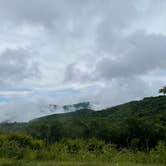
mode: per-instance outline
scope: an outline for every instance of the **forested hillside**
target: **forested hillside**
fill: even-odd
[[[146,98],[140,101],[134,101],[124,104],[103,110],[99,111],[95,111],[87,109],[83,109],[68,113],[52,115],[33,120],[27,123],[1,123],[0,128],[1,132],[19,132],[29,134],[38,139],[42,140],[47,144],[51,144],[56,142],[62,139],[70,138],[71,139],[82,138],[86,139],[95,138],[114,144],[119,148],[123,148],[123,147],[147,151],[156,146],[159,141],[166,141],[166,96],[160,96],[156,97],[152,97]]]

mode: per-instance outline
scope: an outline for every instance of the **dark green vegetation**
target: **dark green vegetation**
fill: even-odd
[[[100,163],[118,163],[117,165],[121,163],[129,163],[160,164],[166,164],[166,146],[164,142],[159,142],[157,146],[148,152],[138,151],[134,151],[131,149],[125,149],[118,150],[115,145],[106,143],[104,141],[100,141],[96,139],[72,139],[62,140],[50,145],[46,145],[43,141],[37,140],[29,136],[21,134],[13,134],[15,133],[9,134],[1,134],[0,139],[0,159],[0,165],[4,158],[4,162],[8,162],[8,166],[12,166],[14,162],[16,166],[23,165],[24,161],[29,161],[29,165],[33,164],[32,161],[45,162],[52,161],[52,164],[58,163],[66,161],[66,162],[95,163],[93,162]],[[99,165],[101,164],[96,164]]]
[[[118,148],[129,147],[140,150],[145,150],[147,151],[151,148],[155,147],[159,141],[166,141],[166,96],[161,96],[157,97],[152,97],[146,98],[140,101],[134,101],[121,105],[111,108],[106,109],[101,111],[95,111],[87,109],[79,110],[75,112],[66,113],[62,114],[56,114],[33,120],[28,123],[2,123],[0,126],[0,130],[3,131],[22,132],[31,135],[35,138],[40,139],[47,143],[47,144],[51,144],[62,139],[71,138],[69,139],[84,138],[95,138],[106,141],[107,143],[111,143],[116,144]]]
[[[165,147],[166,139],[166,96],[160,96],[158,97],[152,97],[146,98],[140,101],[133,101],[125,104],[99,111],[95,111],[88,109],[83,109],[68,113],[52,115],[30,121],[29,123],[2,123],[0,126],[0,132],[9,134],[0,134],[0,158],[10,158],[34,160],[78,161],[91,161],[96,160],[112,162],[114,163],[123,161],[145,163],[162,163],[166,164],[166,145]],[[22,133],[24,135],[18,134],[10,134],[12,132]],[[15,154],[15,149],[17,149],[18,154]],[[25,136],[30,135],[32,136]]]
[[[63,108],[65,112],[71,111],[69,110],[72,109],[72,108],[76,110],[84,108],[85,109],[90,109],[91,105],[90,107],[90,102],[82,102],[84,103],[79,103],[71,105],[64,105]]]
[[[165,96],[166,92],[166,86],[162,87],[164,88],[159,89],[159,93],[163,93]]]

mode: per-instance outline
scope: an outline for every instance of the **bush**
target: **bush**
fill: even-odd
[[[34,139],[30,136],[25,135],[21,134],[12,133],[8,134],[1,134],[0,137],[0,157],[3,158],[13,158],[20,159],[24,158],[24,157],[29,155],[30,157],[30,150],[31,152],[31,153],[43,148],[44,148],[44,143],[42,141]],[[34,158],[33,156],[32,158]]]
[[[33,160],[43,160],[47,161],[51,160],[58,161],[89,161],[98,160],[103,161],[101,160],[112,162],[127,162],[125,161],[136,163],[161,163],[166,164],[166,144],[163,142],[159,142],[156,148],[151,149],[151,151],[147,152],[142,151],[138,151],[137,147],[138,143],[138,140],[133,140],[131,145],[131,149],[116,149],[116,145],[108,144],[103,141],[95,139],[67,139],[59,141],[54,144],[45,146],[43,142],[26,135],[14,134],[0,134],[0,158],[20,159]]]

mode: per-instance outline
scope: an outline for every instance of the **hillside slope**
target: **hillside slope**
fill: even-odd
[[[52,143],[60,139],[67,138],[91,138],[93,137],[117,144],[119,147],[124,146],[126,147],[131,146],[137,146],[140,148],[147,148],[154,147],[158,141],[166,141],[166,96],[159,96],[157,97],[149,97],[139,101],[134,101],[124,104],[103,110],[99,111],[95,111],[88,109],[81,109],[74,112],[59,114],[52,115],[35,119],[27,123],[15,123],[11,124],[7,123],[0,125],[0,130],[7,131],[12,131],[25,132],[37,138],[45,140],[47,142]]]
[[[149,97],[142,99],[144,100],[136,101],[132,101],[128,103],[122,104],[114,107],[108,108],[103,110],[95,111],[88,109],[79,109],[73,112],[64,113],[60,114],[56,114],[43,117],[30,121],[30,123],[42,121],[46,121],[50,122],[53,120],[66,120],[72,118],[80,118],[86,120],[84,121],[88,121],[94,118],[101,118],[115,120],[119,120],[121,121],[128,118],[148,119],[150,120],[156,116],[165,115],[166,117],[166,96],[159,96],[157,97]]]

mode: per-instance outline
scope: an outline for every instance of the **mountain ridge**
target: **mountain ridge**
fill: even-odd
[[[96,111],[89,109],[81,109],[73,112],[69,112],[60,114],[56,114],[38,118],[33,120],[26,123],[0,123],[0,132],[13,132],[26,133],[34,137],[45,141],[51,143],[53,143],[59,140],[69,138],[97,138],[108,142],[110,141],[120,147],[127,147],[133,143],[137,143],[137,147],[147,148],[151,147],[155,147],[159,141],[166,141],[166,96],[159,96],[155,97],[147,97],[141,100],[132,101],[130,102],[102,110]]]

